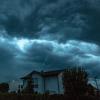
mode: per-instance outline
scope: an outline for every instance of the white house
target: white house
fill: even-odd
[[[17,93],[20,85],[20,90],[21,88],[22,90],[21,86],[23,86],[23,84],[22,80],[18,79],[10,81],[9,82],[9,92],[16,92]]]
[[[54,94],[63,94],[64,92],[63,86],[62,75],[64,74],[62,74],[64,70],[57,70],[53,71],[48,71],[42,72],[44,71],[38,72],[39,71],[34,71],[24,77],[20,78],[23,79],[23,88],[25,88],[27,86],[28,80],[31,75],[33,83],[33,88],[35,92],[43,94],[44,93],[48,91],[49,93]]]

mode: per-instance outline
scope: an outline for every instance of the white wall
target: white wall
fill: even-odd
[[[25,89],[27,85],[27,80],[23,80],[23,89]]]
[[[38,74],[34,74],[32,77],[33,79],[36,78],[38,79],[38,88],[34,88],[34,92],[35,91],[39,93],[44,93],[44,81],[42,76]]]
[[[38,87],[33,89],[35,90],[33,91],[40,93],[46,93],[44,92],[48,91],[52,94],[63,94],[64,92],[62,78],[62,73],[60,74],[57,76],[56,76],[42,77],[41,75],[37,74],[33,74],[32,78],[34,79],[35,78],[39,79],[38,80]],[[24,82],[24,86],[26,86],[27,82]]]
[[[17,92],[18,90],[19,85],[23,85],[23,81],[21,80],[13,80],[9,82],[9,92]]]
[[[63,94],[64,92],[63,79],[63,73],[60,73],[58,76],[59,80],[59,84],[60,94]]]
[[[58,79],[57,76],[52,76],[54,77],[49,77],[45,78],[45,91],[49,91],[51,94],[51,92],[56,94],[59,93],[58,83]]]

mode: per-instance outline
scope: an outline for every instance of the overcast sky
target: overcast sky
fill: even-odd
[[[72,66],[83,66],[87,71],[93,75],[98,75],[99,77],[100,69],[100,0],[0,0],[0,81],[6,81],[15,79],[21,77],[26,74],[32,71],[33,70],[46,70],[61,69],[66,68]]]

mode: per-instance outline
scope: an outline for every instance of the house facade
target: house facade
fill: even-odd
[[[64,92],[63,83],[62,79],[63,71],[65,70],[58,70],[54,71],[47,71],[43,72],[43,71],[40,72],[34,71],[24,77],[20,78],[23,80],[23,89],[27,86],[29,77],[31,76],[32,78],[32,83],[34,92],[36,92],[42,94],[48,92],[51,94],[63,94]]]

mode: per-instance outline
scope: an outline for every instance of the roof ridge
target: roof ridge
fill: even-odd
[[[58,70],[54,70],[42,71],[44,70],[38,71],[34,70],[30,73],[20,79],[25,79],[26,77],[26,79],[30,77],[31,75],[36,73],[41,75],[44,76],[52,76],[57,75],[65,70],[66,69],[56,69]]]

